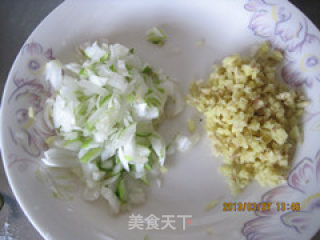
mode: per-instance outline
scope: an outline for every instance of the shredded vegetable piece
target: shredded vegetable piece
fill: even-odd
[[[205,206],[206,211],[208,211],[212,209],[218,205],[219,203],[219,201],[218,200],[214,200],[210,202],[206,205],[206,208]]]
[[[208,235],[212,235],[213,231],[212,228],[208,228],[207,227],[206,232]]]
[[[125,202],[126,200],[125,193],[126,195],[125,190],[126,192],[125,188],[124,181],[125,180],[121,179],[118,186],[118,193],[120,201]]]
[[[123,203],[134,204],[144,199],[144,193],[131,188],[129,185],[149,184],[149,172],[167,173],[167,169],[163,167],[166,157],[166,144],[156,130],[156,124],[165,114],[168,97],[174,98],[176,85],[166,76],[149,65],[144,63],[136,56],[133,48],[129,49],[119,44],[95,43],[85,44],[79,49],[83,60],[77,63],[61,64],[57,59],[47,63],[46,74],[48,81],[53,85],[56,92],[48,101],[47,105],[51,110],[52,125],[57,129],[57,136],[49,137],[46,142],[50,148],[44,155],[43,162],[50,167],[82,167],[80,176],[86,184],[84,195],[86,199],[95,200],[101,196],[105,198],[114,212],[118,213]],[[34,116],[33,110],[29,108],[29,116]]]
[[[54,142],[56,137],[55,136],[52,136],[48,137],[45,141],[45,143],[49,146]]]
[[[80,159],[81,162],[85,162],[86,163],[93,159],[101,152],[101,148],[93,148],[95,149],[91,149],[82,157]]]
[[[164,174],[166,174],[168,171],[169,170],[165,167],[163,165],[160,169],[160,172]]]
[[[204,46],[205,42],[203,39],[198,41],[197,40],[196,46],[200,48]]]
[[[189,119],[188,122],[188,128],[191,134],[192,133],[195,131],[195,123],[193,119]]]
[[[157,27],[153,27],[149,30],[148,30],[146,35],[147,41],[151,42],[153,44],[161,46],[164,44],[167,38],[167,37],[161,29]]]
[[[144,237],[144,240],[149,240],[149,238],[150,240],[149,235],[146,234]]]
[[[30,118],[34,118],[35,114],[34,115],[34,111],[32,107],[29,107],[28,110],[28,117]]]

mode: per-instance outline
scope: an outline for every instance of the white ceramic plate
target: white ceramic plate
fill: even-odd
[[[24,211],[32,223],[46,239],[125,239],[142,240],[147,233],[151,239],[251,239],[309,239],[320,227],[320,157],[319,153],[320,109],[319,105],[320,69],[320,33],[304,15],[286,0],[203,0],[195,1],[173,0],[169,1],[125,0],[105,0],[83,1],[67,0],[51,13],[34,31],[23,46],[9,74],[2,101],[1,134],[1,146],[6,172],[13,191]],[[74,50],[80,43],[105,37],[111,42],[117,42],[135,48],[138,55],[157,68],[161,68],[179,81],[183,92],[187,93],[189,83],[194,79],[207,78],[213,63],[228,55],[238,52],[244,52],[253,44],[267,40],[286,52],[286,61],[280,72],[283,79],[291,85],[303,87],[311,100],[304,122],[305,142],[298,147],[294,160],[294,166],[288,178],[288,183],[272,189],[263,188],[253,182],[240,196],[231,197],[224,177],[218,174],[217,169],[222,160],[212,157],[208,141],[204,136],[200,143],[189,152],[178,154],[170,160],[168,174],[164,177],[163,188],[151,187],[146,204],[118,217],[110,216],[105,202],[87,203],[80,198],[79,183],[66,179],[58,172],[47,171],[40,163],[39,158],[44,150],[44,139],[52,133],[42,122],[42,107],[50,92],[45,86],[42,74],[44,63],[55,56],[66,63],[74,59]],[[265,201],[289,203],[300,203],[301,211],[295,212],[290,209],[265,213],[243,212],[223,212],[223,202],[260,202]],[[164,47],[159,48],[145,42],[145,32],[152,26],[161,26],[168,35],[168,40]],[[165,132],[173,132],[182,128],[189,109],[183,115],[166,125]],[[27,130],[23,128],[26,121],[26,111],[30,105],[37,111],[37,122]],[[150,214],[163,230],[146,230]],[[219,198],[220,203],[209,212],[205,211],[206,203]],[[141,229],[128,230],[135,219],[142,221]],[[166,215],[172,215],[172,224],[175,230],[165,226]],[[182,224],[184,215],[192,215],[186,219],[185,231]],[[197,47],[198,41],[204,41],[204,47]],[[141,215],[140,219],[130,214]]]

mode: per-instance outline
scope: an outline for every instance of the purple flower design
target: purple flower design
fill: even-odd
[[[53,56],[53,52],[51,48],[44,50],[41,44],[33,41],[32,42],[25,45],[22,49],[22,56],[27,56],[28,60],[26,61],[27,65],[27,69],[32,73],[35,74],[39,73],[43,69],[43,65],[49,60],[53,60],[54,58]]]
[[[18,78],[14,78],[13,81],[17,87],[13,91],[8,99],[8,103],[15,111],[15,120],[8,129],[14,143],[21,146],[23,150],[31,156],[36,157],[41,155],[42,150],[46,149],[46,145],[45,140],[50,136],[55,134],[53,127],[48,124],[48,113],[45,109],[45,103],[47,98],[51,96],[51,88],[45,82],[41,82],[36,79],[30,80],[26,80]],[[33,109],[35,117],[31,119],[28,113],[30,107]]]
[[[255,212],[258,217],[246,223],[243,228],[242,232],[248,240],[262,240],[277,239],[281,240],[292,239],[306,239],[311,237],[320,227],[319,219],[320,215],[320,150],[316,155],[314,160],[306,157],[299,162],[291,171],[288,178],[288,184],[274,188],[263,195],[261,199],[262,202],[272,202],[272,207],[270,211],[266,212]],[[284,213],[276,209],[276,202],[287,202],[285,203],[299,202],[301,206],[301,211],[289,211]]]
[[[258,0],[249,0],[247,4],[245,5],[245,9],[253,13],[249,25],[249,29],[251,29],[257,36],[269,39],[273,38],[275,34],[275,29],[278,23],[284,22],[288,20],[291,16],[284,7],[279,7],[274,3],[268,1]]]
[[[279,224],[279,219],[277,219],[267,216],[263,217],[259,217],[246,223],[244,227],[242,232],[246,237],[247,240],[271,240],[269,239],[276,240],[290,240],[299,239],[301,238],[295,236],[296,233],[291,229],[280,223]]]
[[[312,87],[315,80],[320,81],[320,42],[319,38],[310,33],[308,29],[308,23],[305,17],[301,14],[296,13],[294,8],[289,8],[287,1],[265,0],[247,0],[247,3],[243,7],[252,14],[248,28],[253,31],[255,35],[268,40],[277,48],[284,49],[287,62],[282,70],[282,77],[287,83],[297,87],[304,85],[308,87]]]
[[[32,58],[29,62],[28,66],[29,68],[30,69],[34,71],[37,71],[40,67],[40,63],[35,60],[32,60]]]
[[[36,169],[36,175],[38,179],[47,184],[50,188],[54,197],[58,197],[69,201],[72,197],[71,193],[77,190],[79,184],[75,180],[69,169],[57,169],[47,168],[39,159],[44,151],[47,149],[46,139],[51,136],[56,135],[54,128],[51,123],[49,115],[49,110],[46,106],[46,101],[51,95],[51,86],[47,81],[43,81],[33,77],[27,78],[14,76],[12,80],[14,87],[8,98],[8,104],[12,110],[9,114],[13,114],[8,129],[12,142],[23,150],[26,154],[22,157],[15,153],[9,155],[10,161],[8,165],[9,169],[17,165],[18,171],[23,172],[30,167]],[[45,51],[40,43],[33,41],[25,45],[22,49],[22,59],[26,64],[28,71],[19,71],[28,76],[40,73],[45,63],[50,60],[54,59],[51,47]],[[32,108],[34,117],[30,116],[30,108]]]
[[[306,40],[303,45],[302,45],[292,54],[288,53],[287,55],[288,63],[283,67],[282,72],[282,76],[285,81],[295,86],[300,86],[304,84],[309,87],[312,87],[314,80],[320,81],[320,39],[314,35],[308,34]]]
[[[257,36],[264,38],[268,38],[272,37],[274,29],[275,22],[273,21],[269,22],[266,20],[273,20],[272,15],[272,5],[267,4],[262,0],[249,0],[247,4],[245,4],[245,9],[249,11],[254,13],[252,17],[251,18],[249,25],[249,29],[253,31]]]
[[[295,51],[295,49],[301,46],[304,42],[306,38],[308,30],[307,20],[303,18],[299,19],[292,17],[292,14],[287,12],[284,8],[280,8],[279,10],[279,14],[281,15],[280,19],[277,23],[275,27],[275,32],[274,32],[277,37],[275,39],[275,44],[281,47],[287,48],[289,52]]]
[[[272,41],[274,45],[280,48],[285,49],[289,51],[293,51],[303,43],[305,39],[307,32],[307,23],[303,16],[295,15],[295,17],[291,17],[294,15],[287,9],[287,2],[283,6],[281,1],[261,0],[248,0],[247,4],[244,6],[246,10],[253,13],[249,24],[249,28],[253,31],[255,35]]]

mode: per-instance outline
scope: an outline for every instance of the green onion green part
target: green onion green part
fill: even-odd
[[[153,27],[147,32],[146,37],[147,41],[151,42],[153,44],[161,46],[164,44],[167,38],[167,36],[165,34],[160,28],[156,27]]]
[[[93,159],[95,157],[100,153],[102,149],[100,148],[94,148],[92,149],[91,149],[85,154],[80,159],[81,162],[86,163]]]

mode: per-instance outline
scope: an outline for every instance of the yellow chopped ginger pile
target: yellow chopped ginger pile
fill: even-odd
[[[276,71],[278,64],[282,62],[283,56],[281,52],[272,49],[269,43],[265,42],[259,48],[253,57],[248,58],[237,55],[224,58],[221,65],[215,67],[209,78],[206,82],[197,81],[191,85],[191,92],[186,101],[205,115],[205,127],[215,149],[223,158],[224,165],[220,167],[220,172],[227,177],[232,193],[237,194],[243,189],[255,178],[262,186],[272,186],[283,182],[286,178],[297,141],[302,138],[301,125],[301,117],[308,102],[302,93],[296,90],[291,90],[285,85],[276,79]]]

